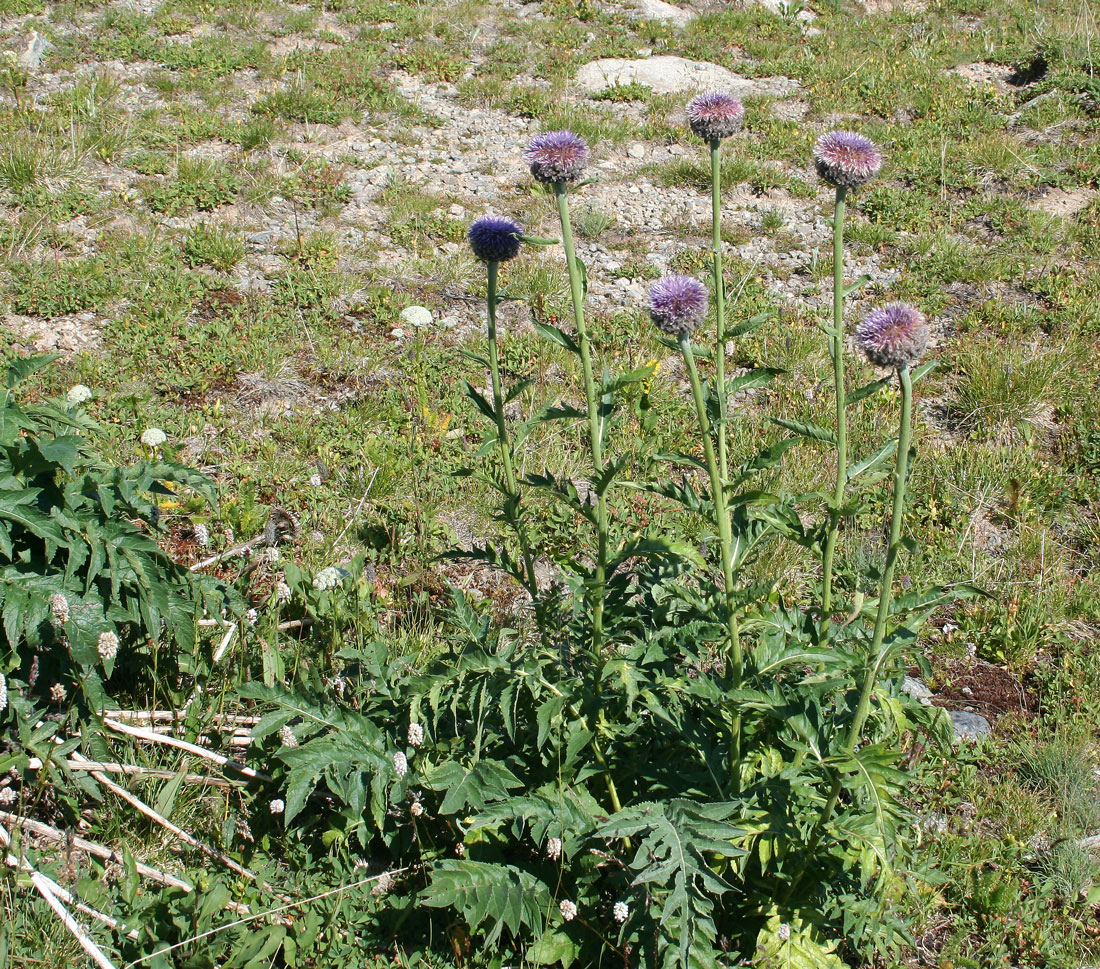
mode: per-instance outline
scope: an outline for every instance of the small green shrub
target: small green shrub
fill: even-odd
[[[188,233],[183,242],[182,251],[189,265],[209,265],[223,272],[228,272],[244,257],[246,250],[244,242],[239,234],[231,229],[215,224],[211,225],[201,222]]]
[[[226,166],[210,160],[184,158],[179,161],[175,178],[146,183],[145,194],[147,204],[155,212],[171,216],[180,215],[189,210],[208,211],[230,202],[236,197],[241,185],[239,176]]]

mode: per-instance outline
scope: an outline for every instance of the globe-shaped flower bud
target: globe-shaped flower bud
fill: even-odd
[[[874,310],[856,327],[855,340],[870,362],[878,366],[899,369],[911,366],[918,362],[927,347],[929,336],[926,318],[917,308],[907,304],[895,303]]]
[[[813,150],[817,173],[827,182],[837,187],[854,188],[862,185],[879,172],[883,161],[881,150],[869,139],[852,131],[834,131],[825,135],[818,141]]]
[[[686,112],[691,129],[695,135],[709,142],[719,141],[736,133],[741,129],[745,112],[742,103],[730,95],[720,92],[708,92],[692,98],[686,106]]]
[[[577,181],[587,168],[589,160],[589,149],[584,140],[571,131],[562,130],[539,134],[533,138],[525,150],[524,157],[537,181],[548,183],[567,183]]]
[[[667,276],[656,281],[650,290],[649,305],[651,319],[657,327],[670,336],[678,337],[690,334],[702,324],[707,316],[708,296],[706,287],[695,278],[686,276]]]
[[[521,244],[522,227],[513,220],[504,217],[484,216],[474,221],[468,231],[468,240],[475,257],[484,262],[503,262],[511,259],[518,254]]]

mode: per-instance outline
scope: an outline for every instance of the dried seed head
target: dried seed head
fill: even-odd
[[[709,142],[719,141],[736,133],[741,129],[745,112],[742,103],[730,95],[722,92],[707,92],[691,99],[686,106],[686,112],[691,129],[695,135]]]
[[[514,221],[504,217],[484,216],[474,221],[468,231],[468,241],[475,257],[484,262],[503,262],[514,258],[519,252],[521,244],[522,227]]]
[[[870,362],[878,366],[900,369],[917,363],[926,349],[929,336],[925,316],[916,308],[908,304],[894,303],[874,310],[856,327],[855,340]]]
[[[814,147],[813,153],[818,174],[827,182],[835,186],[854,188],[863,184],[879,172],[883,159],[880,150],[870,139],[852,131],[834,131],[823,136]]]
[[[51,700],[55,703],[60,704],[64,702],[67,696],[67,691],[65,686],[59,682],[55,682],[50,688],[49,693]]]
[[[656,281],[650,290],[649,307],[652,321],[661,330],[671,336],[677,337],[690,334],[702,324],[707,315],[708,297],[706,287],[695,278],[686,276],[666,276]]]
[[[546,183],[568,183],[577,181],[583,174],[587,167],[589,159],[589,150],[585,141],[571,131],[563,130],[542,133],[534,137],[525,149],[524,156],[536,180]]]

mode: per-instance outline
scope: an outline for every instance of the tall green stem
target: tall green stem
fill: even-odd
[[[601,420],[593,372],[590,342],[584,315],[584,295],[581,269],[576,256],[571,227],[567,186],[563,183],[554,183],[554,189],[562,231],[562,240],[566,255],[578,345],[581,358],[588,416],[590,445],[595,476],[600,478],[604,469]],[[603,618],[608,548],[608,522],[606,498],[606,489],[602,488],[597,496],[597,552],[591,597],[593,654],[597,654],[603,642]]]
[[[493,408],[497,429],[497,440],[503,471],[509,509],[507,515],[517,534],[524,562],[525,584],[535,609],[536,617],[539,617],[538,591],[533,558],[524,528],[518,514],[519,494],[513,465],[510,442],[504,414],[505,404],[500,373],[496,319],[498,274],[499,264],[493,260],[487,263],[488,279],[487,286],[488,346],[493,398]]]
[[[680,335],[679,342],[688,372],[704,448],[704,453],[711,484],[712,495],[719,538],[727,616],[727,660],[732,689],[738,690],[743,684],[743,655],[735,609],[731,526],[726,504],[724,485],[716,455],[702,386],[688,335]],[[740,789],[741,733],[741,717],[739,711],[734,717],[729,766],[733,791]]]
[[[728,475],[727,442],[727,401],[725,371],[726,341],[725,328],[725,300],[722,258],[721,221],[721,141],[716,139],[709,142],[711,163],[712,207],[712,253],[716,314],[716,388],[720,422],[717,431],[718,453],[718,465],[723,476]]]
[[[843,506],[847,479],[847,436],[843,322],[844,290],[844,253],[843,249],[846,187],[838,185],[836,189],[833,229],[833,332],[830,337],[830,349],[832,354],[835,386],[837,470],[832,506],[829,512],[829,521],[823,558],[823,596],[822,600],[823,626],[828,627],[832,610],[832,590],[833,564],[840,523],[840,510]]]
[[[848,755],[852,755],[869,715],[874,688],[878,681],[885,656],[882,649],[892,600],[893,577],[899,552],[908,472],[908,460],[911,438],[912,386],[909,369],[906,365],[898,370],[902,396],[899,436],[893,476],[893,500],[889,542],[880,583],[878,608],[869,657],[869,664],[865,673],[858,705],[843,750]],[[839,773],[834,780],[827,799],[804,855],[806,859],[811,859],[819,844],[838,801],[843,782]],[[791,896],[806,868],[802,868],[789,887],[786,898]]]

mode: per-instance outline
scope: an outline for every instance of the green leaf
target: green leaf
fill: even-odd
[[[472,386],[469,382],[464,380],[464,383],[467,396],[472,400],[480,411],[491,421],[496,422],[496,413],[493,407],[479,391]]]
[[[843,296],[846,298],[853,293],[857,291],[867,284],[871,279],[870,275],[863,274],[849,286],[843,289]]]
[[[528,872],[506,865],[464,860],[446,860],[434,865],[431,874],[431,884],[420,894],[420,901],[429,907],[452,908],[474,929],[488,922],[485,945],[492,946],[497,942],[505,928],[514,936],[526,930],[536,930],[544,924],[551,910],[552,898],[548,887]]]
[[[580,353],[579,347],[573,338],[557,327],[546,323],[536,322],[533,324],[536,331],[542,336],[563,347],[576,355]]]
[[[783,427],[803,437],[835,445],[836,439],[833,432],[812,423],[772,417],[772,421],[779,426]]]
[[[756,955],[752,962],[756,969],[845,969],[845,964],[835,953],[835,943],[821,941],[817,936],[817,930],[797,916],[790,917],[786,922],[783,916],[777,913],[772,915],[758,934]]]
[[[745,335],[756,330],[774,316],[774,312],[769,311],[764,313],[758,314],[747,320],[726,329],[725,338],[730,339]]]
[[[847,471],[847,481],[851,482],[859,476],[880,466],[896,451],[897,441],[892,439],[884,444],[881,448],[869,457],[850,466]]]
[[[892,377],[884,377],[864,385],[851,392],[846,395],[846,404],[852,404],[858,402],[880,391],[890,384]]]
[[[542,966],[560,966],[567,967],[575,961],[577,954],[577,946],[565,933],[558,931],[553,931],[544,935],[529,947],[524,962]]]

